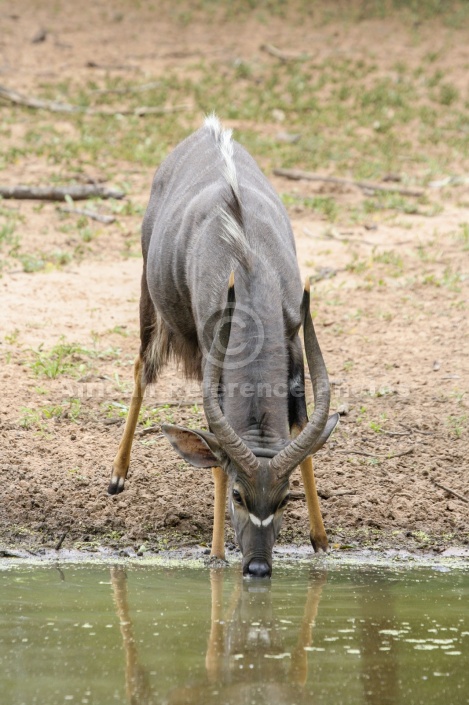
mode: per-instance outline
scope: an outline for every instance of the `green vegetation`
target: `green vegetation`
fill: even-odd
[[[447,420],[447,425],[450,430],[456,438],[460,438],[463,434],[463,432],[468,430],[469,426],[469,414],[462,414],[460,415],[450,415]]]
[[[19,425],[25,429],[36,429],[44,432],[48,426],[45,422],[52,420],[68,420],[76,424],[82,411],[80,398],[70,398],[70,400],[61,404],[53,405],[44,405],[36,408],[24,407],[21,408],[21,415],[19,419]]]
[[[59,343],[48,350],[44,350],[42,345],[36,350],[31,350],[31,357],[27,363],[37,377],[45,377],[51,379],[64,375],[75,377],[81,376],[86,371],[91,369],[93,361],[99,359],[114,359],[119,356],[120,351],[116,348],[108,348],[104,350],[99,350],[96,348],[87,348],[78,344],[68,343],[61,338]]]
[[[111,177],[121,162],[153,168],[164,158],[170,149],[200,123],[200,115],[214,110],[225,120],[244,121],[248,123],[236,136],[252,152],[264,161],[264,166],[294,166],[312,170],[323,169],[325,164],[333,165],[334,173],[379,180],[388,172],[407,172],[409,181],[415,180],[417,173],[425,173],[425,181],[449,169],[456,151],[462,159],[469,159],[468,122],[464,96],[435,66],[436,56],[427,56],[418,71],[412,71],[402,62],[397,62],[384,77],[372,59],[354,59],[333,55],[317,59],[307,55],[296,61],[280,61],[263,53],[258,60],[245,59],[228,63],[203,58],[186,67],[184,74],[175,68],[146,80],[147,89],[138,91],[133,78],[108,75],[91,79],[84,85],[69,78],[58,83],[39,82],[36,93],[39,98],[58,100],[86,108],[116,110],[115,115],[73,114],[61,116],[70,127],[66,130],[43,115],[35,115],[20,147],[5,130],[2,155],[3,167],[33,156],[57,166],[57,181],[64,171],[75,172],[77,163],[95,163]],[[366,2],[366,16],[379,18],[399,5],[399,14],[448,16],[469,7],[469,3],[448,3],[443,11],[441,2],[429,3]],[[420,206],[415,201],[395,194],[382,194],[371,197],[366,209],[389,208],[407,213],[418,213]],[[289,13],[290,20],[309,12],[305,3],[299,3],[296,11],[278,0],[267,3],[230,2],[231,14],[236,15],[244,5],[279,14]],[[162,114],[157,120],[118,113],[124,101],[126,109],[135,109],[144,104],[149,107],[192,105],[191,111]],[[288,143],[278,140],[275,131],[261,132],[262,123],[285,122],[290,132],[300,135],[299,142]],[[303,205],[320,211],[332,221],[337,215],[333,199],[318,197],[303,200]],[[95,236],[85,217],[75,223],[85,244]],[[114,203],[113,210],[120,215],[136,214],[142,208],[131,204]],[[20,108],[3,106],[2,111],[6,125],[13,123]],[[365,3],[353,3],[354,9],[347,10],[351,19],[360,20]],[[0,240],[13,237],[15,226],[10,223],[0,227]],[[208,11],[211,4],[200,3],[199,11]],[[328,4],[330,19],[339,11]],[[311,4],[312,14],[320,12],[319,5]]]

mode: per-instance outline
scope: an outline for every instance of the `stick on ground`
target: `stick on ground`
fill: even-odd
[[[310,55],[303,53],[286,52],[279,49],[271,44],[264,44],[259,48],[264,51],[270,55],[284,62],[293,61],[305,61],[311,58]]]
[[[125,196],[125,192],[114,189],[110,189],[97,184],[89,185],[55,186],[37,187],[25,185],[18,185],[9,187],[5,186],[0,186],[0,198],[8,199],[46,200],[57,201],[65,201],[68,195],[75,201],[98,197],[101,198],[110,198],[121,199]]]
[[[381,184],[365,181],[358,181],[351,179],[327,176],[301,170],[291,169],[273,169],[273,174],[294,180],[305,180],[356,186],[364,190],[385,192],[390,193],[397,193],[401,195],[417,197],[423,196],[425,192],[423,189],[415,188],[407,188],[399,186]]]
[[[93,115],[132,115],[141,116],[149,114],[156,115],[182,111],[190,109],[190,106],[186,104],[171,106],[143,106],[132,109],[125,108],[115,109],[111,109],[88,108],[84,106],[77,106],[56,101],[44,100],[33,97],[26,96],[4,86],[0,85],[0,97],[12,103],[34,109],[45,110],[62,113]]]
[[[444,485],[435,481],[433,481],[434,485],[452,495],[457,498],[466,503],[469,503],[469,499],[459,493]]]
[[[403,456],[412,454],[414,451],[414,447],[411,447],[406,450],[397,453],[391,454],[381,455],[374,453],[365,452],[365,451],[348,450],[338,449],[333,452],[344,454],[352,454],[381,459],[383,460],[387,460]]]
[[[91,210],[87,209],[74,208],[65,206],[58,209],[61,212],[79,215],[81,215],[105,224],[110,224],[114,223],[116,219],[115,216],[97,213]]]

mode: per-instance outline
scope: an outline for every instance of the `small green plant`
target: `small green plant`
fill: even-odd
[[[458,238],[462,243],[464,252],[469,250],[469,223],[461,223],[459,226],[460,230]]]
[[[287,206],[299,206],[316,211],[324,215],[330,222],[334,222],[337,218],[339,211],[336,200],[328,196],[303,197],[291,194],[282,194],[281,196],[283,203]]]
[[[459,99],[459,92],[456,87],[448,83],[444,83],[440,85],[437,101],[441,104],[445,106],[449,106]]]
[[[75,343],[66,343],[62,336],[59,343],[54,346],[49,350],[45,350],[42,344],[38,349],[32,351],[33,360],[28,363],[36,376],[54,379],[61,375],[80,376],[92,366],[92,360],[99,359],[114,359],[120,356],[120,349],[111,347],[101,350],[94,348],[91,349]]]
[[[456,438],[461,438],[464,431],[468,429],[469,414],[464,414],[462,415],[450,415],[447,420],[447,424],[449,428]]]
[[[20,330],[17,328],[15,328],[12,333],[5,335],[4,339],[8,344],[13,345],[17,343],[20,334]]]
[[[359,414],[357,417],[357,424],[361,424],[364,421],[367,414],[367,407],[363,405],[359,407]]]
[[[19,425],[23,428],[28,430],[32,428],[40,425],[41,418],[41,412],[35,409],[32,409],[28,407],[21,407],[22,414],[19,420]]]
[[[392,276],[399,276],[403,271],[403,260],[401,256],[396,253],[392,250],[388,250],[378,254],[375,254],[373,258],[375,262],[381,263],[389,266],[391,271]]]
[[[46,377],[50,379],[54,379],[61,375],[68,374],[74,371],[83,371],[83,366],[79,360],[84,351],[82,347],[78,345],[61,342],[48,351],[44,350],[42,345],[35,351],[33,351],[34,358],[30,366],[36,376]]]
[[[369,424],[370,429],[377,433],[381,433],[383,429],[383,425],[386,421],[387,420],[387,416],[384,412],[383,414],[381,414],[378,421],[370,421]]]
[[[124,418],[128,415],[129,406],[117,401],[113,401],[111,402],[102,403],[102,407],[106,413],[107,418]]]
[[[347,263],[346,270],[352,273],[356,274],[360,274],[364,273],[368,269],[369,269],[371,265],[369,261],[364,260],[360,260],[355,253],[351,262]]]
[[[27,273],[31,273],[43,270],[46,265],[45,261],[40,257],[36,255],[32,254],[26,254],[23,253],[15,255],[22,265],[23,271]]]

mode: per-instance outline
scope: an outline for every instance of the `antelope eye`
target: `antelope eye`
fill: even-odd
[[[287,504],[289,500],[289,495],[286,495],[282,501],[280,503],[278,507],[279,509],[284,508]]]
[[[234,489],[232,493],[233,498],[236,503],[242,505],[243,503],[241,495],[238,490]]]

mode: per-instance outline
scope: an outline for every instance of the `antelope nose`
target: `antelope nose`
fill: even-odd
[[[246,574],[253,577],[258,577],[262,578],[271,576],[271,569],[267,562],[260,560],[254,559],[249,563]]]

